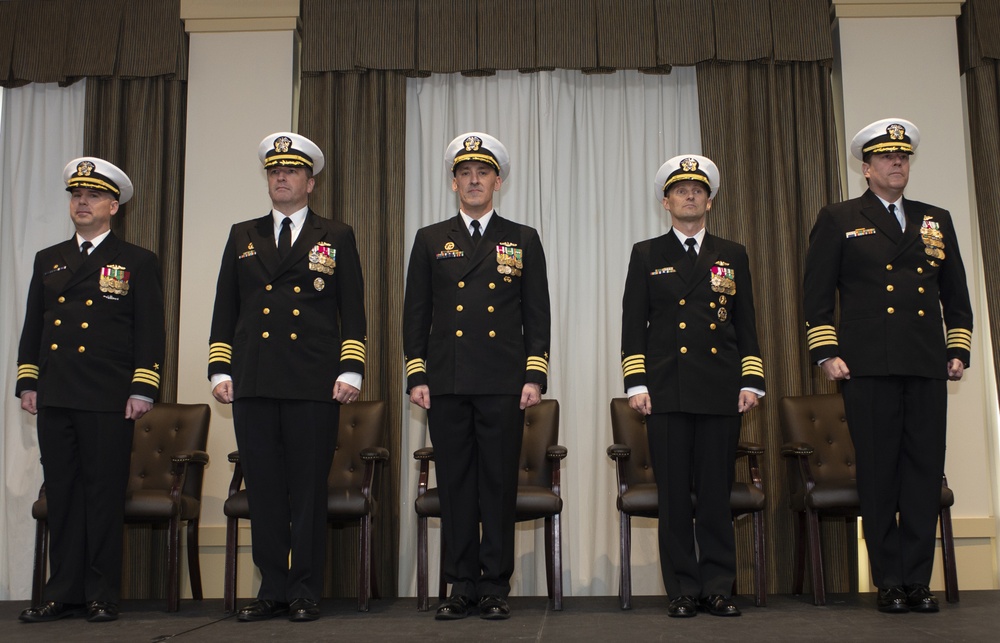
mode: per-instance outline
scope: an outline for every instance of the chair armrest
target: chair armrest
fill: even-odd
[[[172,456],[172,462],[176,464],[183,463],[190,463],[202,465],[207,465],[209,462],[209,455],[207,452],[195,450],[197,451],[177,453]]]
[[[413,456],[415,460],[428,460],[432,461],[434,458],[434,451],[433,447],[422,447],[414,452]]]
[[[631,448],[622,444],[612,444],[607,449],[607,454],[611,459],[616,461],[622,459],[626,459],[630,457],[631,453]]]
[[[389,452],[386,448],[380,447],[372,447],[361,450],[360,456],[363,461],[387,461],[389,458]]]
[[[231,463],[240,463],[240,458],[239,451],[232,451],[228,456],[228,461]]]
[[[567,456],[568,452],[567,447],[560,445],[552,445],[547,447],[546,456],[548,460],[562,460]]]
[[[760,445],[756,443],[744,441],[738,443],[737,452],[737,456],[746,455],[761,455],[765,453],[765,449]]]
[[[809,456],[814,452],[814,448],[810,444],[799,442],[794,443],[787,443],[781,446],[781,454],[786,457],[798,457]]]

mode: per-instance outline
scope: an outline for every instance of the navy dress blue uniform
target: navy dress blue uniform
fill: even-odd
[[[37,427],[45,483],[51,541],[50,551],[51,575],[43,591],[43,601],[66,605],[92,604],[115,605],[92,620],[116,619],[121,584],[124,507],[135,421],[124,417],[130,396],[152,401],[158,397],[165,343],[164,310],[160,270],[154,253],[121,240],[111,231],[87,256],[75,237],[36,253],[18,355],[17,397],[34,390],[38,414]],[[122,204],[132,195],[131,183],[122,171],[101,160],[86,156],[67,165],[69,190],[78,187],[108,192]],[[21,620],[37,621],[63,617],[71,612],[25,612]],[[88,174],[81,184],[76,172],[77,166]],[[111,178],[128,187],[124,194]]]
[[[209,378],[232,377],[234,426],[246,483],[251,521],[253,558],[262,575],[257,601],[240,611],[240,620],[260,620],[281,613],[292,603],[292,620],[312,620],[320,615],[316,606],[322,594],[326,547],[328,478],[337,440],[340,403],[332,396],[338,380],[346,373],[364,375],[366,332],[362,271],[354,233],[348,225],[320,217],[309,209],[294,243],[282,259],[275,238],[275,213],[233,225],[222,258],[210,335]],[[293,133],[278,133],[263,139],[260,156],[266,168],[277,166],[322,170],[322,152],[309,140]],[[297,611],[297,601],[306,601],[308,605]]]
[[[654,181],[656,196],[670,212],[674,228],[661,236],[633,245],[623,297],[621,358],[625,387],[633,407],[646,414],[647,434],[658,494],[660,564],[665,588],[670,597],[669,616],[695,616],[695,600],[716,616],[738,616],[740,612],[729,596],[736,573],[735,543],[729,499],[732,487],[742,411],[756,405],[756,399],[742,391],[764,395],[764,372],[757,336],[752,283],[747,252],[742,245],[705,232],[705,218],[719,185],[718,167],[709,159],[698,155],[679,155],[662,164]]]

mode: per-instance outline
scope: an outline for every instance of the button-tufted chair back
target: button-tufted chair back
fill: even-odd
[[[519,468],[518,487],[543,487],[547,489],[551,486],[552,461],[547,457],[547,448],[558,443],[559,419],[559,401],[548,399],[526,409],[521,451],[519,459]]]
[[[329,489],[328,511],[331,517],[340,516],[357,518],[373,510],[374,499],[362,492],[365,488],[366,464],[362,457],[370,449],[381,447],[385,426],[385,401],[379,400],[341,405],[338,434],[338,442],[328,479]]]
[[[205,404],[183,404],[159,403],[135,423],[128,489],[127,515],[138,518],[147,512],[156,517],[160,514],[155,498],[170,490],[173,479],[174,464],[172,458],[175,454],[206,451],[210,419],[210,407]],[[186,473],[181,491],[182,501],[181,515],[196,515],[202,494],[203,467],[190,467]]]

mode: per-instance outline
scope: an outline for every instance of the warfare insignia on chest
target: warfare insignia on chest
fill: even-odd
[[[336,249],[331,247],[328,243],[321,242],[313,247],[310,251],[308,256],[309,266],[310,270],[317,271],[328,275],[332,275],[336,266]]]
[[[449,240],[444,246],[444,250],[437,253],[435,256],[436,260],[459,258],[464,256],[464,252],[456,247],[455,243]]]
[[[454,242],[449,241],[445,244],[444,248],[447,252],[448,251],[454,250],[455,246]]]
[[[314,279],[313,285],[316,291],[322,291],[325,287],[325,282],[322,277],[318,277]]]
[[[736,294],[735,277],[735,272],[733,269],[724,267],[717,265],[711,267],[711,287],[713,292],[722,293],[726,295],[732,296]]]
[[[129,284],[130,272],[125,269],[125,267],[116,265],[109,265],[101,268],[100,283],[100,288],[101,292],[119,295],[127,295],[129,291]]]

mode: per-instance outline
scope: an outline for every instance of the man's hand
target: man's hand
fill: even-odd
[[[213,395],[216,400],[224,404],[230,404],[234,401],[233,380],[227,380],[219,383],[213,390]]]
[[[845,380],[850,380],[850,372],[845,362],[839,357],[833,357],[823,362],[820,366],[830,381]]]
[[[648,393],[638,393],[628,398],[629,406],[636,411],[645,416],[651,414],[651,401]]]
[[[525,383],[522,389],[522,393],[520,401],[520,409],[524,410],[530,407],[538,404],[541,400],[541,386],[536,383]]]
[[[741,390],[739,395],[738,408],[739,412],[742,413],[758,406],[759,404],[759,399],[756,393],[746,390]]]
[[[360,392],[358,389],[342,381],[336,381],[333,390],[333,399],[334,399],[342,404],[348,404],[358,399]]]
[[[20,396],[21,408],[33,415],[37,414],[37,391],[23,391]]]
[[[428,385],[419,385],[412,388],[410,392],[410,402],[426,410],[430,409],[431,403],[429,389]]]
[[[132,397],[128,398],[125,413],[126,419],[137,420],[147,413],[153,406],[150,402]]]
[[[948,361],[948,378],[952,381],[958,381],[963,377],[964,371],[964,363],[959,358],[954,358]],[[23,393],[22,395],[22,408],[23,406]]]

